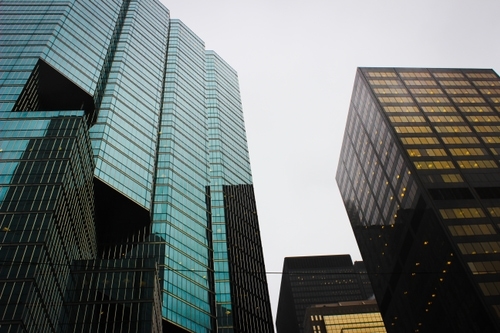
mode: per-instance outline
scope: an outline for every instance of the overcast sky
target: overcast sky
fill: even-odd
[[[361,66],[388,67],[494,68],[500,74],[500,1],[494,0],[286,0],[161,0],[170,9],[171,17],[180,19],[205,41],[206,48],[214,50],[238,71],[264,252],[274,319],[277,305],[284,257],[327,254],[350,254],[355,261],[361,259],[335,180],[335,176],[356,68]]]

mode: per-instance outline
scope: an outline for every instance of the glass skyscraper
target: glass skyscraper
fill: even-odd
[[[336,178],[388,332],[500,332],[500,78],[493,70],[482,69],[358,68]]]
[[[1,29],[0,42],[0,208],[0,261],[0,327],[10,332],[72,332],[79,322],[89,322],[89,329],[105,332],[118,330],[118,322],[126,322],[121,332],[158,331],[157,320],[143,314],[158,313],[163,320],[163,329],[176,332],[273,332],[273,327],[238,82],[237,73],[215,52],[205,50],[204,42],[179,20],[170,18],[169,10],[156,0],[115,0],[100,2],[70,0],[38,1],[6,1],[0,4]]]

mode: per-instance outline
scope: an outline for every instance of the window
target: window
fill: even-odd
[[[453,116],[449,115],[451,116],[429,116],[429,120],[432,122],[463,122],[463,118],[459,116]]]
[[[375,93],[379,95],[384,94],[408,94],[408,92],[406,89],[396,88],[376,88],[374,89],[373,89]]]
[[[466,133],[471,132],[471,129],[467,126],[434,126],[435,130],[439,133]]]
[[[478,218],[485,217],[485,215],[482,209],[480,208],[453,208],[451,209],[439,209],[439,211],[443,219],[455,219],[474,218]]]
[[[441,78],[464,78],[463,74],[462,73],[452,72],[435,72],[432,74],[436,77]]]
[[[439,144],[439,141],[434,137],[402,137],[401,140],[405,145],[412,145],[431,144]]]
[[[379,101],[382,103],[413,103],[413,100],[409,97],[378,97]]]
[[[441,176],[444,182],[447,183],[456,183],[463,182],[463,180],[460,174],[442,174]]]
[[[466,117],[469,121],[474,122],[500,122],[500,117],[492,115],[490,116],[468,116]]]
[[[404,80],[405,84],[409,86],[435,86],[437,85],[436,81],[432,80]]]
[[[484,261],[480,262],[468,262],[468,265],[474,275],[481,274],[496,274],[500,273],[500,261]]]
[[[459,109],[463,112],[493,112],[493,111],[490,107],[486,106],[460,106]]]
[[[479,97],[453,97],[452,100],[456,103],[461,103],[459,104],[466,103],[472,103],[470,104],[476,103],[474,104],[481,103],[486,103],[486,102],[483,98]]]
[[[399,72],[400,76],[404,78],[431,78],[431,77],[430,73],[426,72]]]
[[[418,161],[414,162],[415,167],[420,170],[437,169],[454,169],[454,164],[450,161]]]
[[[375,77],[379,78],[392,77],[397,77],[396,73],[392,72],[368,72],[366,73],[368,77]]]
[[[414,88],[410,89],[411,93],[416,94],[443,94],[443,92],[441,89],[433,88]]]
[[[425,113],[444,112],[442,113],[452,112],[456,112],[456,109],[452,106],[423,106],[422,108]]]
[[[407,149],[407,151],[410,157],[433,156],[447,156],[447,155],[444,149]]]
[[[473,225],[454,225],[448,226],[450,233],[454,236],[466,236],[487,235],[496,234],[496,233],[492,225],[488,224],[475,224]]]
[[[475,137],[442,137],[442,141],[443,140],[445,144],[474,144],[479,143],[479,140]]]
[[[474,161],[470,160],[465,160],[467,161],[457,161],[459,165],[460,168],[465,169],[476,169],[493,168],[497,168],[497,166],[495,162],[491,160],[478,160]]]
[[[474,89],[446,89],[446,91],[448,94],[455,95],[457,94],[462,95],[478,95],[478,92]]]
[[[413,113],[418,113],[419,111],[417,107],[415,106],[384,106],[384,111],[390,113],[396,112]]]
[[[390,116],[389,119],[392,123],[399,123],[404,122],[402,123],[413,122],[421,122],[425,123],[426,122],[423,116]]]
[[[461,80],[440,80],[439,83],[444,86],[471,86],[470,82],[469,81]]]
[[[395,126],[394,128],[397,134],[398,133],[432,133],[432,131],[430,127],[426,126]]]
[[[482,87],[486,86],[493,87],[499,87],[500,85],[500,81],[473,81],[474,85],[478,86],[482,86]]]
[[[500,250],[500,242],[475,242],[471,243],[458,243],[458,246],[461,252],[466,255],[469,254],[483,254],[498,253]]]
[[[417,102],[422,103],[448,103],[450,102],[448,98],[444,97],[416,97]]]
[[[450,149],[450,151],[453,156],[481,156],[486,154],[485,151],[479,148],[454,148]]]

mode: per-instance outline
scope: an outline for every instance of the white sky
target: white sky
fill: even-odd
[[[493,68],[500,74],[500,1],[495,0],[254,0],[160,0],[170,9],[171,17],[180,19],[205,41],[206,48],[214,50],[238,71],[262,238],[267,272],[281,272],[284,257],[291,256],[329,254],[351,254],[354,261],[361,259],[335,180],[335,176],[356,68],[360,66],[397,67]],[[274,319],[278,300],[281,276],[275,273],[267,275]]]

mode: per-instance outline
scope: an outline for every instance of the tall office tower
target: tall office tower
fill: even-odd
[[[304,333],[326,333],[333,332],[337,333],[346,332],[381,333],[387,333],[386,329],[375,299],[368,299],[370,300],[343,302],[317,305],[307,308],[304,323]]]
[[[499,165],[500,143],[500,78],[492,70],[468,69],[360,68],[357,72],[343,144],[336,178],[386,326],[390,332],[499,332],[500,328],[500,171]]]
[[[236,72],[213,51],[206,51],[202,40],[180,21],[170,18],[169,11],[158,0],[62,1],[5,1],[1,2],[0,117],[2,124],[0,150],[1,211],[0,222],[3,243],[0,249],[0,326],[30,332],[73,331],[83,322],[98,331],[158,331],[156,312],[161,314],[164,329],[172,332],[273,332],[272,319],[240,98]]]
[[[350,255],[330,255],[326,256],[286,257],[284,262],[276,322],[277,333],[303,333],[305,317],[307,308],[315,305],[368,299],[373,293],[367,279],[363,263],[356,261],[354,266]]]

